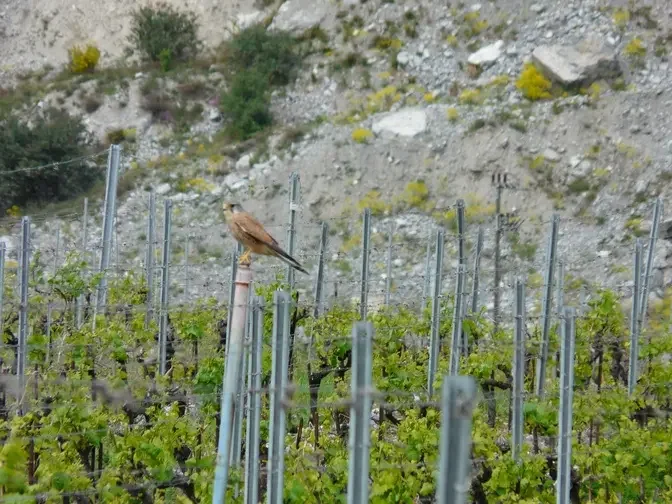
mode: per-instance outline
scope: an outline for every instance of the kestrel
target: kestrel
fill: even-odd
[[[277,241],[266,231],[260,222],[242,208],[241,204],[225,202],[223,206],[224,217],[235,240],[242,245],[245,249],[238,262],[242,264],[249,264],[251,253],[262,255],[277,257],[294,268],[306,274],[309,274],[301,265],[298,261],[285,252],[279,245]]]

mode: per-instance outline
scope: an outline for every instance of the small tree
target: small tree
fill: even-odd
[[[201,43],[197,35],[198,26],[195,14],[191,12],[181,12],[169,5],[162,2],[153,7],[142,7],[133,13],[132,18],[131,32],[129,40],[145,59],[154,62],[161,62],[165,70],[172,61],[183,60],[198,53]]]
[[[47,167],[45,165],[69,161],[87,154],[88,150],[85,140],[85,127],[79,118],[72,117],[60,110],[52,109],[46,111],[44,117],[35,118],[33,127],[12,116],[0,121],[0,136],[4,139],[0,143],[0,210],[3,214],[6,209],[14,205],[23,206],[28,203],[43,203],[68,199],[88,189],[98,180],[102,178],[102,170],[89,169],[82,161]]]
[[[238,73],[234,77],[229,90],[223,93],[220,104],[222,110],[229,118],[231,122],[228,128],[229,134],[236,139],[246,139],[250,137],[272,124],[272,114],[270,110],[270,93],[267,75],[254,68],[249,70],[244,70]]]

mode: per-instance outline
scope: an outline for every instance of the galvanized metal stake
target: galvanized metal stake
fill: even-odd
[[[185,278],[185,300],[188,305],[190,299],[189,290],[189,282],[190,278],[189,273],[189,266],[190,244],[190,237],[188,233],[185,239],[184,264]]]
[[[19,414],[23,415],[24,411],[23,406],[23,399],[25,390],[26,378],[25,373],[26,369],[27,351],[28,327],[28,297],[31,239],[30,241],[31,221],[30,217],[24,216],[21,221],[22,229],[21,237],[22,241],[21,249],[19,287],[20,293],[19,318],[19,332],[17,358],[18,357],[17,367],[19,410]]]
[[[232,318],[234,309],[235,297],[235,290],[238,264],[238,260],[243,248],[241,244],[237,243],[234,247],[232,254],[230,287],[229,294],[229,307],[227,317],[226,339],[225,356],[228,357],[229,349],[229,344],[231,332]]]
[[[89,261],[88,246],[88,197],[84,197],[84,202],[82,223],[82,244],[83,258],[87,265],[87,272],[88,270],[88,265],[93,261]],[[76,329],[81,329],[83,322],[83,313],[84,295],[80,294],[76,300],[76,306],[75,310],[76,314]],[[88,273],[83,273],[84,275],[88,277]]]
[[[551,225],[551,229],[546,256],[546,262],[544,286],[544,290],[542,302],[542,330],[541,353],[540,357],[537,362],[536,377],[536,394],[542,399],[544,391],[546,372],[546,368],[548,357],[549,337],[551,317],[552,290],[553,286],[554,270],[556,259],[557,239],[559,224],[559,214],[553,214]]]
[[[145,324],[145,328],[148,328],[154,316],[154,296],[155,274],[154,268],[155,256],[155,250],[154,246],[156,238],[155,233],[156,197],[154,188],[151,188],[149,198],[149,209],[147,235],[146,252],[146,257],[145,262],[146,266],[147,300]]]
[[[558,319],[562,318],[562,312],[564,308],[564,262],[559,259],[558,264],[556,287],[556,310]]]
[[[571,462],[572,456],[572,428],[573,406],[574,362],[575,320],[575,308],[567,307],[564,312],[564,321],[562,321],[561,344],[560,406],[558,422],[559,431],[557,449],[558,458],[557,463],[557,478],[556,482],[557,488],[557,504],[568,504],[570,499]]]
[[[160,357],[160,374],[166,374],[167,356],[167,341],[168,319],[169,287],[169,272],[170,260],[172,212],[172,202],[169,198],[164,201],[164,217],[163,240],[162,267],[160,310],[159,339]]]
[[[245,387],[249,350],[249,345],[251,330],[251,325],[253,314],[253,308],[250,302],[247,314],[248,319],[246,324],[245,331],[243,354],[235,405],[232,440],[231,444],[230,463],[231,467],[239,467],[241,462],[242,438],[244,413],[246,398]],[[237,482],[234,491],[234,497],[237,498],[239,494],[239,488]]]
[[[290,329],[289,325],[291,299],[289,293],[277,290],[274,294],[274,309],[272,355],[272,375],[270,387],[270,401],[269,444],[267,478],[267,504],[282,504],[283,500],[284,480],[284,451],[286,412],[283,404],[288,378],[289,354],[289,346],[288,342]]]
[[[638,378],[638,369],[639,349],[640,323],[641,311],[639,307],[641,289],[642,251],[642,242],[638,237],[635,244],[634,267],[634,282],[632,300],[630,328],[631,337],[630,344],[629,374],[628,385],[628,393],[631,397],[634,391]]]
[[[319,258],[317,276],[315,288],[315,305],[313,311],[313,317],[317,318],[320,313],[323,301],[324,281],[325,258],[327,246],[328,226],[327,222],[323,222],[321,228]]]
[[[361,279],[360,310],[360,320],[362,321],[366,320],[368,308],[369,258],[370,254],[370,225],[371,212],[369,208],[364,209],[363,221],[362,242],[362,256]]]
[[[512,452],[513,458],[516,462],[520,462],[520,458],[523,436],[523,394],[525,363],[525,291],[523,282],[518,278],[516,282],[515,304],[516,302],[514,344],[513,372],[512,437]]]
[[[111,145],[109,153],[103,223],[102,250],[99,270],[102,275],[97,291],[95,310],[93,320],[93,326],[95,330],[96,319],[96,315],[101,312],[106,303],[107,289],[107,273],[109,268],[114,218],[116,210],[116,204],[117,184],[120,160],[120,145]]]
[[[234,298],[242,301],[234,307],[230,325],[231,329],[230,336],[227,340],[229,347],[229,352],[226,358],[225,370],[221,397],[219,434],[212,504],[223,504],[228,481],[229,459],[232,435],[232,427],[235,398],[243,355],[245,325],[247,320],[247,301],[252,275],[250,268],[245,265],[239,265],[236,278]]]
[[[369,322],[359,322],[354,324],[352,335],[352,359],[351,398],[349,441],[349,468],[347,498],[347,504],[364,504],[369,502],[370,419],[372,400],[371,396],[372,388],[372,353],[373,325]]]
[[[388,239],[387,254],[386,263],[386,272],[385,295],[385,307],[390,305],[391,290],[392,282],[392,249],[393,243],[394,227],[391,222],[390,229]]]
[[[425,268],[423,290],[422,303],[420,307],[420,313],[423,314],[426,307],[427,302],[427,298],[429,297],[431,281],[431,269],[432,247],[433,240],[431,231],[429,230],[428,235],[426,253]]]
[[[300,190],[299,183],[299,174],[295,172],[290,173],[289,186],[289,217],[287,237],[287,251],[290,256],[294,257],[295,252],[296,234],[296,214],[299,207],[299,194]],[[294,289],[295,277],[294,269],[288,265],[287,280],[291,292]]]
[[[444,376],[442,387],[442,420],[439,447],[440,462],[438,478],[437,504],[465,504],[470,485],[469,486],[472,417],[476,399],[476,385],[474,379],[468,376]]]
[[[477,240],[476,253],[474,264],[472,286],[472,290],[471,311],[473,315],[478,312],[480,266],[484,237],[484,232],[482,228],[479,228]]]
[[[433,397],[434,381],[438,363],[439,349],[440,345],[439,338],[440,314],[441,300],[440,296],[442,284],[442,268],[444,240],[444,233],[443,229],[439,229],[436,236],[435,263],[435,272],[434,289],[432,301],[432,311],[430,341],[428,375],[428,397]]]
[[[641,293],[641,299],[639,303],[640,313],[640,332],[645,323],[648,306],[649,289],[654,259],[655,248],[659,231],[659,226],[662,214],[663,206],[662,200],[659,196],[656,201],[654,212],[653,220],[650,232],[649,243],[647,253],[647,258],[644,276],[644,280]]]
[[[3,345],[4,325],[4,308],[5,270],[6,250],[6,246],[5,242],[0,242],[0,349]]]
[[[245,481],[244,504],[259,504],[258,494],[259,464],[260,422],[261,416],[261,391],[263,320],[263,298],[255,295],[252,302],[252,324],[251,331],[252,337],[249,355],[248,390],[248,408],[245,450],[245,471],[246,477]]]
[[[457,376],[459,369],[460,350],[462,341],[462,313],[463,293],[465,273],[465,265],[458,264],[457,278],[456,283],[456,291],[454,305],[452,332],[452,340],[449,372],[451,376]]]

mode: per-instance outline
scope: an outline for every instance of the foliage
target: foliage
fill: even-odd
[[[65,200],[87,190],[102,177],[100,170],[92,169],[82,162],[62,164],[56,169],[26,169],[50,164],[65,162],[89,153],[85,140],[85,127],[79,118],[71,117],[65,112],[55,109],[48,109],[44,115],[36,117],[31,125],[13,116],[8,117],[0,121],[0,134],[4,140],[0,143],[0,173],[4,172],[0,189],[0,211],[4,211],[14,205],[22,207],[30,203],[42,203]]]
[[[352,140],[358,143],[367,143],[373,137],[373,133],[369,129],[363,128],[357,128],[351,133]]]
[[[154,62],[160,62],[164,70],[169,68],[171,61],[182,60],[195,56],[200,47],[201,43],[198,37],[198,27],[196,15],[191,12],[180,12],[171,5],[164,2],[160,2],[154,6],[147,6],[141,7],[132,14],[130,42],[140,53],[145,59]]]
[[[535,101],[543,99],[547,99],[551,98],[551,93],[552,83],[537,69],[535,65],[531,63],[527,63],[516,82],[516,86],[527,99],[531,101]]]
[[[457,109],[453,107],[449,107],[446,112],[446,113],[448,120],[452,122],[456,122],[459,118],[459,113]]]
[[[96,46],[88,44],[84,49],[78,47],[74,47],[69,50],[70,66],[70,70],[74,73],[94,72],[100,57],[100,52]]]
[[[294,80],[301,58],[298,51],[297,41],[286,32],[268,32],[262,24],[257,24],[240,31],[226,45],[224,59],[229,64],[230,86],[221,96],[220,107],[229,120],[228,131],[231,136],[237,139],[248,139],[274,123],[270,107],[270,94],[273,86],[280,86],[288,84]]]
[[[0,406],[0,481],[4,501],[29,500],[39,494],[47,502],[61,502],[61,496],[94,495],[104,502],[206,502],[211,499],[216,455],[219,398],[225,365],[223,336],[227,314],[213,298],[203,298],[194,309],[172,308],[169,315],[169,374],[157,377],[155,320],[146,329],[142,306],[147,294],[143,274],[109,280],[109,313],[98,315],[95,331],[89,322],[77,329],[71,301],[83,295],[85,312],[92,308],[89,298],[100,278],[87,276],[88,265],[72,253],[54,275],[46,274],[38,256],[34,262],[29,321],[31,336],[28,367],[41,377],[28,388],[26,415],[10,415],[11,395]],[[600,289],[592,295],[585,313],[577,319],[571,484],[575,502],[668,502],[672,492],[672,425],[669,402],[672,367],[665,356],[671,352],[669,295],[651,314],[641,342],[640,380],[632,397],[627,394],[628,325],[616,293]],[[559,390],[553,361],[545,377],[546,399],[533,398],[534,365],[527,367],[524,376],[524,440],[520,461],[514,461],[510,453],[509,414],[513,348],[511,331],[506,327],[495,333],[489,321],[478,312],[465,317],[463,328],[471,351],[460,359],[460,374],[474,376],[482,391],[473,416],[469,500],[479,504],[554,503]],[[430,310],[418,313],[400,305],[370,311],[369,318],[375,328],[372,369],[375,406],[390,414],[371,420],[370,501],[376,504],[430,502],[436,490],[440,427],[445,420],[433,399],[426,396]],[[345,503],[348,472],[348,412],[352,324],[360,318],[357,306],[344,300],[317,317],[292,309],[292,318],[310,340],[310,345],[294,344],[292,394],[288,399],[283,503]],[[262,388],[267,390],[270,368],[274,292],[287,287],[280,275],[272,283],[256,286],[255,293],[264,300]],[[14,291],[6,289],[4,344],[0,349],[3,362],[13,362],[13,349],[6,344],[16,335],[18,300]],[[451,295],[442,297],[439,335],[449,339],[453,319]],[[260,447],[264,464],[268,435],[269,408],[267,392],[262,394]],[[540,333],[536,320],[529,320],[526,349],[531,359],[539,351]],[[444,345],[439,357],[436,387],[448,366],[450,345]],[[52,303],[51,348],[44,327],[46,299],[67,304]],[[326,370],[313,398],[309,386],[309,370]],[[560,349],[557,327],[551,327],[549,354],[553,358]],[[225,502],[242,503],[242,492],[236,497],[231,483]],[[240,481],[240,471],[232,469],[231,481]]]

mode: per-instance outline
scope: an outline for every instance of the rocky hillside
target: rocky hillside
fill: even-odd
[[[255,214],[285,243],[289,173],[297,171],[302,182],[297,256],[315,271],[321,221],[330,224],[328,291],[343,296],[356,295],[359,266],[359,215],[364,207],[372,208],[374,219],[371,299],[380,299],[384,285],[387,232],[394,228],[394,300],[418,299],[424,284],[426,243],[436,226],[443,226],[449,235],[446,291],[452,292],[456,250],[454,202],[464,198],[467,208],[468,249],[472,254],[479,225],[485,230],[483,303],[490,303],[492,293],[495,197],[492,175],[506,173],[508,186],[503,192],[502,211],[515,215],[518,225],[504,237],[505,291],[515,275],[526,277],[532,294],[537,286],[552,213],[562,216],[558,255],[564,261],[569,299],[575,299],[583,282],[629,291],[634,237],[647,237],[656,197],[668,207],[672,165],[669,117],[672,105],[668,52],[672,49],[671,6],[663,2],[512,0],[476,3],[388,0],[288,0],[284,2],[181,2],[197,15],[202,54],[168,72],[141,63],[125,49],[134,2],[115,2],[109,11],[88,1],[43,0],[28,8],[19,1],[2,5],[3,38],[0,45],[6,81],[5,100],[24,117],[52,105],[83,116],[86,127],[97,139],[122,141],[123,165],[116,237],[120,272],[143,265],[146,234],[148,188],[154,185],[159,196],[158,226],[160,239],[162,198],[174,200],[173,249],[175,296],[193,301],[204,288],[224,299],[228,290],[228,256],[233,246],[218,212],[223,199],[236,200]],[[270,34],[287,32],[300,39],[303,57],[297,79],[272,91],[273,126],[243,142],[224,134],[233,112],[220,102],[221,91],[231,88],[231,72],[220,43],[254,23],[263,23]],[[49,211],[37,212],[35,241],[47,259],[56,247],[56,229],[60,229],[60,251],[81,249],[80,200],[62,205],[63,219]],[[94,43],[102,52],[98,69],[82,78],[63,70],[72,44]],[[669,246],[663,238],[656,247],[654,288],[663,288]],[[90,249],[100,248],[100,199],[90,207],[97,220],[89,225]],[[7,218],[3,226],[11,257],[16,257],[17,219]],[[281,267],[260,259],[256,278],[271,278]],[[104,153],[86,168],[104,170]],[[310,292],[314,278],[300,278],[300,285]]]

